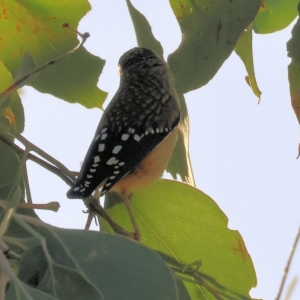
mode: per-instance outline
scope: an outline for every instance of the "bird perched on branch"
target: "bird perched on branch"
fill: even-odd
[[[133,48],[122,55],[119,61],[120,85],[118,90],[104,112],[82,165],[81,170],[74,185],[67,193],[67,197],[71,199],[77,198],[82,199],[91,195],[96,188],[101,188],[101,196],[110,191],[118,192],[123,198],[129,212],[135,231],[138,240],[140,234],[130,206],[130,196],[132,192],[146,187],[161,177],[172,154],[177,138],[177,128],[180,118],[180,111],[169,73],[168,67],[165,62],[150,50],[145,48]]]

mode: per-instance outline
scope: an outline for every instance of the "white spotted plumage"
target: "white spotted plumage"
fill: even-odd
[[[100,157],[99,156],[95,156],[94,159],[94,163],[96,163],[100,162]]]
[[[98,149],[99,152],[103,152],[105,148],[105,145],[103,144],[99,144]]]
[[[120,145],[117,146],[116,145],[112,151],[113,154],[118,154],[122,148],[122,146]]]
[[[129,138],[129,134],[125,133],[127,134],[123,134],[121,139],[124,141],[125,141]]]

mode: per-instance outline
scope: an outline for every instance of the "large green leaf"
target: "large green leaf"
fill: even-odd
[[[76,36],[71,30],[62,27],[62,23],[67,23],[76,28],[80,19],[87,13],[90,8],[89,3],[85,0],[77,0],[75,6],[73,2],[66,0],[38,1],[25,0],[23,1],[11,0],[3,1],[1,9],[3,13],[0,28],[0,53],[1,61],[12,74],[15,74],[20,65],[25,52],[30,52],[36,63],[40,66],[74,48],[78,43]],[[107,94],[96,87],[99,75],[104,65],[104,61],[90,54],[83,48],[58,62],[39,74],[38,78],[30,83],[33,87],[42,92],[46,92],[70,102],[77,102],[87,107],[101,107]]]
[[[294,27],[292,31],[292,37],[287,44],[288,55],[292,60],[288,67],[288,74],[290,87],[291,103],[299,123],[300,123],[300,54],[299,50],[300,44],[300,19],[298,18],[297,22]],[[297,8],[300,15],[300,3]]]
[[[96,232],[60,229],[49,226],[42,225],[38,233],[46,239],[41,245],[35,245],[23,254],[18,277],[25,283],[38,291],[60,299],[144,299],[179,300],[176,281],[171,271],[156,253],[141,245],[127,238]],[[15,298],[14,290],[22,295],[22,291],[13,283],[9,289],[7,299],[25,299],[23,298]]]
[[[184,93],[198,88],[204,85],[213,77],[224,62],[232,52],[241,33],[253,20],[260,6],[261,0],[242,0],[238,1],[226,0],[186,0],[182,1],[176,0],[170,0],[170,4],[179,23],[182,33],[182,41],[178,49],[168,57],[168,61],[176,82],[176,88],[179,93]]]
[[[242,238],[238,231],[228,229],[228,219],[213,200],[200,191],[186,184],[167,180],[161,180],[148,189],[137,193],[132,196],[131,202],[142,236],[141,242],[151,248],[171,257],[180,264],[184,265],[201,260],[202,264],[199,271],[210,287],[228,295],[230,299],[249,299],[249,292],[256,284],[256,277],[251,258],[248,253]],[[128,230],[133,230],[124,203],[116,203],[116,194],[111,193],[106,204],[106,209],[113,219]],[[193,299],[216,299],[204,285],[186,284]],[[102,230],[108,230],[108,225],[101,219]]]
[[[262,5],[253,23],[253,27],[255,32],[260,34],[271,33],[276,31],[281,30],[288,26],[295,18],[297,15],[297,6],[300,0],[263,0]]]

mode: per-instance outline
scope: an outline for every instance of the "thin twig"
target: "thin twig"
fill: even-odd
[[[38,157],[30,153],[28,155],[28,159],[38,164],[59,177],[70,186],[73,186],[75,179],[75,177],[71,171],[69,171],[65,166],[64,168],[68,170],[68,174],[72,174],[72,176],[70,179],[69,175],[65,174],[62,170]],[[22,155],[25,151],[22,149],[2,134],[0,132],[0,140],[18,152],[19,155]]]
[[[299,227],[293,244],[287,261],[286,266],[285,266],[283,275],[279,289],[276,297],[275,300],[279,300],[281,296],[284,286],[286,279],[291,263],[293,257],[298,243],[300,238],[300,227]]]
[[[31,203],[19,202],[17,206],[17,208],[34,209],[50,210],[53,211],[57,212],[60,206],[58,202],[56,202],[52,201],[54,202],[44,203],[46,204]],[[7,207],[9,205],[9,201],[1,199],[0,200],[0,204],[2,204]]]
[[[28,175],[26,161],[23,168],[23,175],[25,188],[27,203],[31,204],[33,203],[32,200],[30,188]]]
[[[92,196],[91,196],[84,199],[83,200],[90,213],[94,213],[99,215],[101,217],[107,221],[114,231],[114,232],[131,238],[134,239],[135,236],[133,232],[130,232],[124,229],[111,218],[104,209],[99,203],[99,200]]]
[[[62,25],[64,26],[63,27],[67,28],[73,31],[81,37],[82,39],[78,44],[77,46],[65,53],[60,55],[56,58],[52,60],[47,62],[43,65],[37,68],[33,71],[28,74],[27,74],[19,79],[16,78],[10,86],[2,92],[0,94],[0,98],[7,96],[14,91],[23,86],[28,79],[33,77],[34,75],[39,73],[43,70],[56,63],[63,58],[75,52],[80,48],[81,48],[87,39],[90,35],[87,33],[82,34],[80,33],[76,30],[68,26],[70,25],[66,23]]]
[[[94,212],[88,212],[88,216],[84,230],[89,230],[91,223],[95,216]]]
[[[41,149],[27,140],[26,138],[21,135],[17,133],[14,134],[14,135],[16,139],[18,139],[26,148],[30,148],[30,151],[33,151],[38,154],[61,170],[70,178],[74,181],[75,181],[75,177],[71,171],[67,169],[64,165],[57,160]]]
[[[37,163],[46,169],[50,171],[58,176],[63,180],[70,186],[73,186],[75,179],[75,177],[71,171],[70,171],[63,165],[55,159],[28,141],[23,137],[19,135],[20,139],[18,138],[26,147],[28,147],[42,156],[46,159],[50,159],[49,160],[62,168],[59,169],[58,167],[54,166],[39,158],[30,153],[26,156],[31,160]],[[133,233],[127,231],[115,222],[111,218],[100,204],[98,200],[92,196],[83,200],[85,204],[88,208],[91,213],[93,212],[97,214],[107,221],[114,231],[119,234],[134,238]],[[16,150],[19,154],[23,154],[25,151],[19,147],[14,143],[0,133],[0,139],[5,143]],[[72,175],[71,179],[69,175]]]

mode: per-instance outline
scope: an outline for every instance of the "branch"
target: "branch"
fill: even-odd
[[[17,206],[17,208],[34,209],[50,210],[56,212],[57,212],[60,206],[58,202],[56,202],[52,201],[54,202],[44,203],[46,204],[29,203],[19,202]],[[0,206],[1,204],[7,207],[9,206],[9,202],[6,200],[0,199]]]
[[[69,186],[73,186],[75,179],[75,177],[72,172],[67,169],[64,165],[42,150],[30,142],[21,135],[17,134],[18,140],[22,142],[26,148],[34,151],[57,166],[54,166],[30,153],[28,153],[27,158],[35,162],[56,175],[66,182]],[[127,236],[133,238],[133,234],[127,231],[115,222],[111,218],[100,204],[98,200],[95,197],[91,196],[83,200],[90,213],[91,212],[98,215],[105,219],[116,233]],[[26,152],[2,134],[0,132],[0,139],[6,144],[12,148],[19,154],[23,154]]]
[[[50,162],[63,172],[70,178],[74,181],[75,181],[75,177],[71,171],[67,169],[64,165],[54,158],[38,147],[27,140],[26,138],[19,134],[15,132],[14,134],[15,138],[19,140],[25,147],[30,149],[30,151],[33,151],[41,156],[45,159]]]
[[[300,238],[300,227],[299,227],[293,244],[286,264],[280,286],[276,297],[275,300],[279,300],[281,296],[286,279],[291,263],[293,257],[298,243]]]
[[[63,170],[49,163],[44,160],[39,158],[33,154],[29,153],[27,158],[38,164],[46,169],[59,177],[70,186],[73,186],[73,184],[75,180],[75,176],[67,168],[60,163],[58,163],[62,166],[63,166]],[[6,137],[1,133],[0,134],[0,140],[4,142],[4,143],[12,148],[20,155],[22,155],[25,151],[18,146],[13,142]],[[58,162],[54,159],[50,155],[46,154],[46,156],[52,158],[54,162],[55,161]],[[68,171],[66,175],[64,171],[64,170]],[[36,146],[32,145],[36,148],[39,149]]]
[[[26,194],[26,198],[28,203],[31,204],[33,203],[32,200],[30,188],[28,175],[26,163],[25,162],[23,169],[23,175],[25,187]]]
[[[99,203],[99,200],[97,199],[93,196],[90,196],[84,199],[83,198],[84,203],[88,209],[88,213],[93,213],[98,215],[107,221],[114,231],[114,232],[131,238],[134,239],[134,233],[127,231],[114,221],[107,213],[104,209]]]

